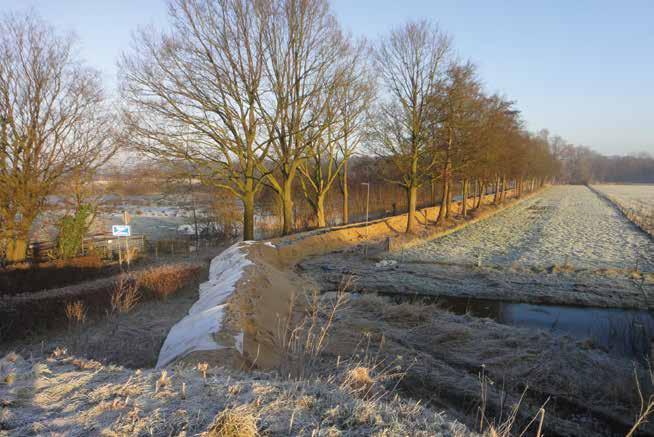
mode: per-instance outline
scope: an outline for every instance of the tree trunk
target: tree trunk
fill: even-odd
[[[7,240],[6,253],[6,257],[8,262],[12,263],[25,261],[27,256],[27,252],[28,240],[27,236],[18,235]]]
[[[506,182],[506,176],[503,176],[502,179],[502,202],[503,204],[506,199],[506,192],[509,186]]]
[[[407,190],[408,198],[408,211],[406,232],[412,232],[414,228],[415,224],[415,220],[417,200],[417,187],[412,186]]]
[[[348,160],[345,160],[342,170],[343,171],[342,184],[343,205],[342,206],[342,220],[343,224],[349,224],[349,197],[348,174]]]
[[[325,193],[322,193],[317,196],[316,203],[316,213],[317,223],[318,227],[322,228],[326,227],[326,220],[324,206]]]
[[[464,179],[462,183],[462,202],[461,215],[466,218],[467,213],[467,209],[468,187],[468,179]]]
[[[448,189],[447,204],[445,216],[447,218],[449,218],[451,213],[452,213],[452,201],[453,195],[452,182],[451,180],[448,184]]]
[[[449,193],[449,182],[446,176],[443,179],[443,184],[442,188],[441,199],[438,218],[437,219],[437,223],[443,222],[447,215],[447,208],[448,206],[447,201]]]
[[[485,188],[486,188],[484,183],[480,181],[479,191],[478,192],[478,196],[475,208],[479,208],[481,206],[483,198],[485,194]]]
[[[254,232],[254,220],[255,198],[255,194],[252,190],[248,192],[246,192],[242,199],[244,209],[243,214],[243,239],[246,241],[253,240],[255,239]]]
[[[500,201],[500,177],[498,176],[495,181],[494,198],[493,202],[494,204],[498,204]]]
[[[506,198],[507,184],[506,178],[504,175],[502,178],[501,184],[500,203],[502,203],[504,202]]]
[[[281,196],[283,215],[283,222],[282,235],[290,235],[293,231],[293,209],[292,186],[292,180],[293,179],[289,178],[284,181],[283,186],[283,193],[282,191]]]
[[[9,237],[6,240],[6,260],[11,263],[22,262],[27,259],[27,251],[29,243],[29,231],[35,218],[23,215],[22,219],[13,223],[9,223],[7,228]]]

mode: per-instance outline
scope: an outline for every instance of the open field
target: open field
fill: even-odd
[[[584,186],[553,186],[539,196],[527,200],[489,219],[472,225],[458,232],[390,256],[394,260],[467,264],[533,267],[567,266],[578,269],[632,269],[637,267],[644,271],[654,272],[654,245],[651,239],[625,218],[612,206]]]
[[[597,190],[618,206],[623,212],[629,218],[654,237],[654,185],[593,185],[593,189]]]
[[[313,277],[323,290],[335,290],[344,274],[358,277],[354,286],[359,291],[389,294],[416,294],[434,297],[442,296],[543,304],[630,308],[653,308],[654,302],[650,297],[654,291],[654,242],[610,204],[583,186],[555,186],[534,197],[522,201],[482,221],[471,224],[456,232],[403,250],[379,253],[365,258],[357,251],[329,254],[305,260],[300,266]]]

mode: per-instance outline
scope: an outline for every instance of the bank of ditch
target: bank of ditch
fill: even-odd
[[[303,319],[306,292],[316,288],[315,284],[296,270],[297,264],[308,257],[358,247],[368,253],[387,249],[390,243],[392,250],[436,237],[489,217],[540,192],[525,194],[519,199],[512,190],[502,204],[494,205],[494,195],[485,196],[479,208],[470,210],[469,216],[464,219],[452,214],[452,218],[438,225],[433,223],[438,214],[439,207],[426,208],[417,215],[418,230],[410,235],[405,233],[407,214],[369,222],[305,232],[261,242],[244,242],[236,244],[212,261],[209,279],[200,289],[200,297],[187,316],[173,327],[162,348],[158,363],[160,368],[180,359],[193,362],[202,359],[216,364],[225,362],[241,365],[254,365],[264,368],[275,368],[281,361],[280,341],[286,331]],[[460,210],[460,202],[453,202],[454,211]],[[469,207],[473,207],[474,199],[468,199]]]

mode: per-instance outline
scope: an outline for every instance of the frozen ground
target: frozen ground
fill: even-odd
[[[553,186],[538,196],[527,200],[488,219],[469,226],[455,233],[389,256],[400,261],[438,262],[461,264],[476,264],[481,261],[483,265],[546,267],[566,265],[578,269],[630,269],[637,266],[644,271],[654,271],[654,243],[614,207],[584,186]]]
[[[614,197],[625,203],[625,206],[631,207],[648,209],[654,211],[654,185],[612,185],[607,184],[605,185],[593,185],[593,188],[597,189],[609,196]]]
[[[594,185],[592,188],[600,192],[614,203],[632,220],[653,236],[654,236],[654,185]]]
[[[411,401],[389,395],[372,400],[366,399],[348,385],[347,374],[333,371],[331,379],[284,380],[267,373],[244,373],[221,368],[209,368],[204,376],[196,368],[179,366],[167,371],[133,370],[69,356],[59,348],[50,358],[36,360],[10,353],[0,360],[0,378],[11,382],[0,384],[0,436],[56,435],[61,436],[181,436],[189,435],[230,436],[264,435],[269,436],[334,436],[338,435],[361,436],[377,435],[458,436],[470,435],[465,426],[451,419],[445,414]]]

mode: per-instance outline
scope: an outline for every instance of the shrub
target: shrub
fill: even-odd
[[[79,252],[83,239],[87,232],[89,227],[89,219],[93,212],[91,205],[84,204],[79,207],[73,215],[66,215],[61,218],[58,228],[57,247],[57,251],[59,256],[64,259],[72,258]]]
[[[77,257],[65,260],[59,260],[54,262],[55,267],[60,268],[64,268],[66,267],[80,269],[99,269],[103,267],[103,261],[99,256],[95,255],[88,255],[86,256]]]
[[[66,317],[71,325],[75,324],[82,325],[86,320],[87,314],[87,310],[85,305],[82,301],[78,301],[66,303],[65,311]]]
[[[165,298],[183,288],[200,270],[199,266],[181,265],[165,265],[167,266],[153,267],[143,272],[140,276],[139,281],[144,290],[150,293],[157,298]]]
[[[134,277],[127,275],[121,275],[116,282],[114,288],[111,298],[111,302],[112,312],[124,313],[128,313],[137,305],[141,298],[141,295],[139,289],[139,282]]]

